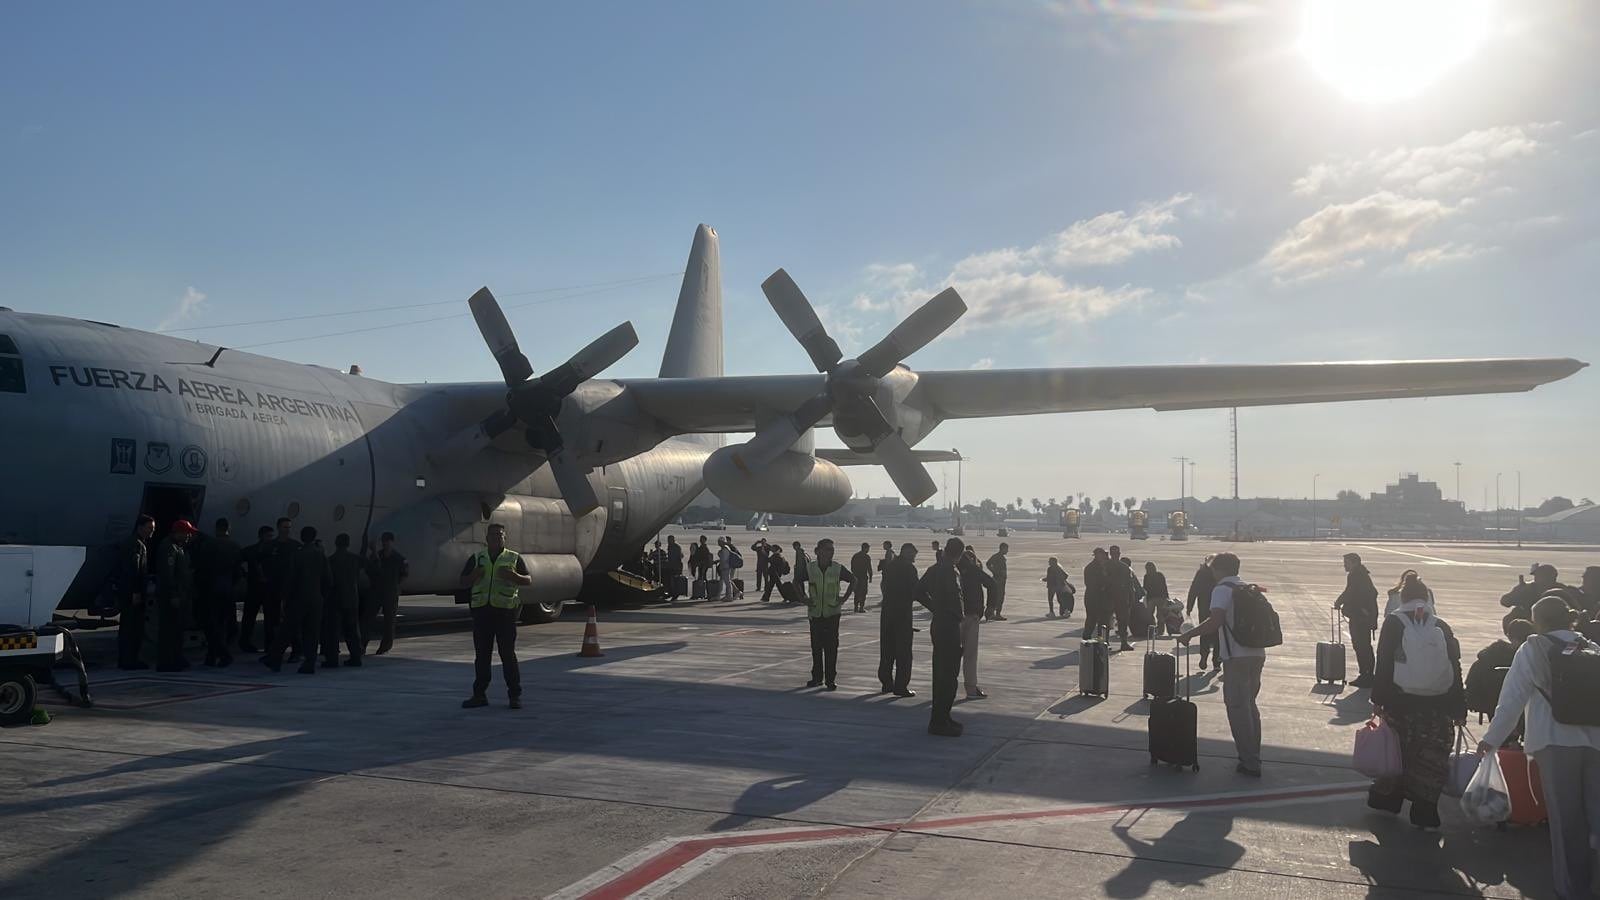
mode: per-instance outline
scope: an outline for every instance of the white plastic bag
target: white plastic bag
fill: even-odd
[[[1506,781],[1498,760],[1498,753],[1485,753],[1482,758],[1461,799],[1461,805],[1464,815],[1470,820],[1479,824],[1497,824],[1507,820],[1511,813],[1511,802]]]
[[[1449,758],[1447,765],[1446,781],[1442,789],[1443,795],[1460,798],[1464,796],[1468,787],[1480,764],[1480,758],[1474,750],[1475,742],[1471,740],[1470,733],[1464,727],[1458,729],[1455,750]]]

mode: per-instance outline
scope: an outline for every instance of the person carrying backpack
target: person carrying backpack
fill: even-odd
[[[1368,794],[1368,807],[1397,814],[1406,800],[1411,800],[1410,821],[1419,828],[1436,828],[1440,825],[1437,802],[1445,783],[1454,734],[1465,723],[1466,709],[1461,673],[1459,644],[1448,624],[1435,615],[1430,591],[1416,573],[1409,573],[1401,587],[1401,607],[1387,618],[1380,633],[1371,699],[1375,712],[1393,728],[1400,742],[1403,775],[1397,780],[1376,782]]]
[[[1480,724],[1484,715],[1492,715],[1497,707],[1504,680],[1519,648],[1535,631],[1535,625],[1530,620],[1514,619],[1502,626],[1506,637],[1483,647],[1467,672],[1465,680],[1466,705],[1469,713],[1480,713]],[[1520,729],[1513,734],[1513,739],[1520,737]]]
[[[1540,634],[1528,638],[1516,654],[1490,725],[1478,747],[1479,754],[1497,751],[1525,713],[1526,719],[1525,749],[1537,762],[1548,812],[1555,891],[1562,898],[1590,897],[1594,859],[1592,841],[1600,838],[1600,708],[1600,649],[1573,631],[1573,611],[1562,596],[1546,596],[1532,606],[1533,623]]]
[[[1267,648],[1281,643],[1281,632],[1276,615],[1259,588],[1245,583],[1239,576],[1241,564],[1236,554],[1225,552],[1213,556],[1210,567],[1218,580],[1211,597],[1209,618],[1178,636],[1178,641],[1187,645],[1193,638],[1221,634],[1215,649],[1224,669],[1224,700],[1239,761],[1236,772],[1256,778],[1262,775],[1260,751],[1262,737],[1260,713],[1257,705]]]
[[[1358,553],[1344,554],[1343,560],[1347,578],[1346,587],[1333,604],[1349,621],[1350,636],[1359,671],[1358,677],[1349,684],[1356,688],[1371,688],[1375,661],[1373,645],[1373,632],[1378,628],[1377,590]]]

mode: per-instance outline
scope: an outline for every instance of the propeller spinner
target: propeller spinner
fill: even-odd
[[[482,336],[500,367],[507,385],[506,408],[493,414],[480,425],[479,432],[483,440],[490,441],[519,423],[524,426],[524,437],[530,447],[545,453],[562,496],[573,514],[581,517],[601,505],[587,475],[589,471],[578,463],[573,452],[565,447],[557,422],[563,401],[580,385],[623,358],[639,341],[630,322],[624,322],[596,339],[564,363],[536,378],[528,358],[522,353],[501,308],[487,287],[477,290],[468,303]]]
[[[954,288],[945,289],[909,315],[884,338],[854,359],[847,360],[800,289],[784,269],[779,269],[761,285],[773,309],[809,355],[817,370],[827,376],[825,389],[802,404],[792,415],[780,418],[759,431],[738,454],[738,461],[750,470],[766,466],[795,444],[801,435],[831,414],[838,433],[863,437],[909,504],[920,505],[937,491],[932,477],[915,457],[900,432],[891,425],[875,398],[881,380],[906,358],[948,330],[968,309]]]

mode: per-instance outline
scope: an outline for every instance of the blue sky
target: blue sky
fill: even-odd
[[[848,350],[874,341],[907,305],[954,282],[973,308],[965,323],[911,360],[920,369],[1510,355],[1594,356],[1600,264],[1600,7],[1547,0],[1495,4],[1482,46],[1415,96],[1386,104],[1350,100],[1297,52],[1300,4],[1085,2],[1053,3],[345,4],[10,6],[0,41],[0,304],[150,327],[182,327],[457,300],[445,305],[184,334],[332,367],[360,361],[370,375],[397,381],[490,380],[497,372],[468,318],[309,341],[312,335],[457,314],[480,283],[500,292],[531,359],[554,362],[625,317],[643,341],[614,375],[654,374],[694,225],[709,221],[722,236],[729,373],[807,371],[807,360],[765,304],[758,283],[784,265],[820,307]],[[1594,452],[1600,378],[1592,370],[1529,395],[1243,410],[1242,492],[1302,496],[1311,486],[1373,490],[1402,470],[1453,483],[1452,461],[1463,461],[1463,495],[1476,506],[1497,471],[1524,473],[1524,498],[1600,496]],[[1176,491],[1175,454],[1195,457],[1199,494],[1225,493],[1226,412],[1127,412],[946,424],[925,443],[967,453],[966,496],[1170,495]],[[889,491],[882,473],[863,473],[859,490]],[[510,296],[578,284],[599,288]]]

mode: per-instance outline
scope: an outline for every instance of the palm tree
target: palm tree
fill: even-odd
[[[1129,497],[1124,499],[1123,504],[1125,509],[1132,511],[1138,504],[1138,499],[1135,497]]]

